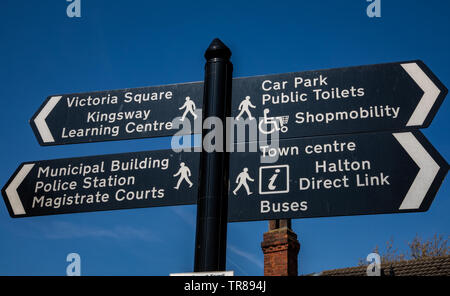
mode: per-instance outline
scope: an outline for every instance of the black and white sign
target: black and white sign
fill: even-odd
[[[38,140],[41,145],[54,145],[130,139],[167,136],[171,136],[178,132],[178,124],[189,120],[192,127],[188,133],[193,133],[194,120],[201,120],[201,111],[203,99],[203,82],[198,82],[151,87],[84,93],[50,96],[32,118],[30,123]]]
[[[256,120],[255,125],[262,134],[269,135],[279,131],[279,138],[289,138],[361,132],[406,130],[428,127],[447,93],[447,89],[420,60],[411,62],[393,63],[334,69],[239,78],[233,80],[232,103],[232,115],[235,120]]]
[[[230,154],[230,182],[228,206],[230,222],[239,221],[336,216],[426,211],[430,206],[448,170],[448,164],[418,130],[413,132],[353,134],[282,140],[266,145],[259,145],[258,152],[235,152]]]
[[[11,217],[22,217],[109,210],[164,206],[190,204],[196,204],[198,191],[200,153],[190,152],[175,153],[171,150],[161,150],[64,159],[29,162],[22,163],[1,191]]]

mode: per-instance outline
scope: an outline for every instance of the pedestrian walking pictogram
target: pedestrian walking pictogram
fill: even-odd
[[[183,121],[186,117],[188,113],[191,113],[195,120],[196,118],[197,120],[197,115],[195,114],[196,106],[193,100],[188,96],[187,96],[185,100],[185,102],[182,107],[179,108],[179,110],[181,110],[185,109],[185,110],[180,120]]]
[[[250,111],[249,108],[255,108],[257,107],[253,105],[250,100],[250,96],[246,96],[245,98],[240,104],[238,108],[240,111],[240,113],[236,116],[236,120],[240,120],[238,119],[241,118],[244,113],[246,113],[249,120],[251,120],[255,118],[252,116]]]
[[[243,185],[245,189],[247,194],[247,195],[251,195],[252,193],[249,188],[247,181],[254,182],[254,178],[253,180],[248,173],[248,168],[244,168],[242,172],[240,173],[236,179],[236,184],[238,184],[236,188],[233,190],[233,194],[237,196],[237,192]]]
[[[180,162],[180,167],[177,173],[173,175],[175,177],[180,176],[177,182],[177,184],[174,188],[178,190],[183,180],[184,180],[189,184],[189,188],[191,188],[193,185],[189,178],[191,176],[191,172],[189,168],[186,166],[184,162]]]

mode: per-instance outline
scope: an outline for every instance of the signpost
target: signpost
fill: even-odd
[[[449,168],[446,162],[418,130],[413,132],[352,134],[283,140],[270,146],[259,146],[259,152],[232,153],[230,157],[230,180],[228,218],[230,222],[241,221],[357,215],[389,213],[418,212],[428,210]]]
[[[203,151],[201,156],[200,183],[198,199],[195,247],[194,272],[225,270],[226,264],[227,214],[227,196],[229,153],[225,151],[225,143],[220,140],[220,136],[225,134],[226,130],[223,126],[209,131],[206,126],[202,134]],[[227,46],[218,39],[214,39],[206,51],[204,56],[206,60],[205,71],[204,105],[203,105],[205,120],[215,119],[215,124],[223,123],[230,115],[231,93],[231,86],[233,66],[230,60],[231,52]],[[215,138],[213,142],[210,137]]]
[[[235,120],[256,120],[259,132],[269,135],[279,131],[279,138],[291,138],[322,135],[391,130],[411,130],[428,127],[447,93],[446,88],[421,61],[403,62],[314,71],[300,72],[239,78],[233,80],[232,115]]]
[[[177,124],[189,119],[193,128],[195,119],[200,121],[203,95],[203,83],[197,82],[150,87],[83,93],[50,96],[32,118],[30,122],[37,139],[41,145],[54,145],[143,138],[152,137],[171,136],[178,132]]]
[[[49,96],[29,122],[40,145],[57,145],[202,133],[203,153],[177,153],[172,150],[150,151],[30,162],[22,163],[1,191],[11,217],[20,217],[189,204],[198,204],[194,271],[208,273],[193,273],[187,275],[232,275],[233,272],[216,272],[226,269],[226,250],[227,222],[427,211],[430,206],[449,168],[447,163],[417,129],[428,127],[448,92],[446,88],[421,61],[414,61],[324,70],[269,75],[232,79],[231,50],[217,38],[206,51],[205,82],[185,83],[161,86]],[[227,120],[230,116],[237,122],[249,122],[260,134],[273,135],[270,146],[257,141],[257,152],[228,153],[223,136],[232,134]],[[252,138],[235,140],[235,151],[244,151]]]
[[[162,150],[86,157],[28,162],[21,164],[1,191],[11,217],[25,217],[58,214],[125,209],[190,204],[195,204],[197,200],[199,176],[199,153],[176,153],[171,150]]]

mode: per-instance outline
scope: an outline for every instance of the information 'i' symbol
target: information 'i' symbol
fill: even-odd
[[[269,180],[270,181],[268,185],[269,190],[274,190],[276,189],[276,185],[275,187],[274,183],[277,177],[280,172],[280,169],[276,169],[274,174],[273,175]]]

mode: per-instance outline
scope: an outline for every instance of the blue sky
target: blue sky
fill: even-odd
[[[449,1],[382,0],[382,17],[374,20],[366,16],[366,0],[343,1],[131,1],[82,0],[81,18],[67,18],[65,9],[69,3],[64,0],[13,1],[2,0],[0,6],[0,131],[2,144],[0,148],[0,182],[2,187],[20,163],[28,161],[170,148],[170,139],[166,138],[46,147],[40,147],[27,123],[48,95],[199,81],[203,80],[204,62],[203,53],[213,38],[218,37],[231,49],[235,77],[342,67],[422,59],[446,86],[450,86],[449,36],[450,20],[447,14],[450,9]],[[188,272],[193,270],[196,206],[167,207],[14,219],[10,218],[3,202],[0,207],[0,275],[65,275],[67,253],[80,253],[83,275],[165,275],[176,272]],[[378,245],[384,245],[391,237],[401,251],[416,234],[429,238],[435,233],[449,235],[450,184],[447,177],[429,211],[424,213],[363,216],[293,220],[293,229],[298,235],[301,246],[299,257],[299,274],[355,265]],[[238,275],[263,275],[263,255],[260,248],[263,233],[268,229],[267,221],[228,224],[227,269]],[[450,104],[445,100],[431,125],[423,133],[446,160],[450,158],[449,122]]]

